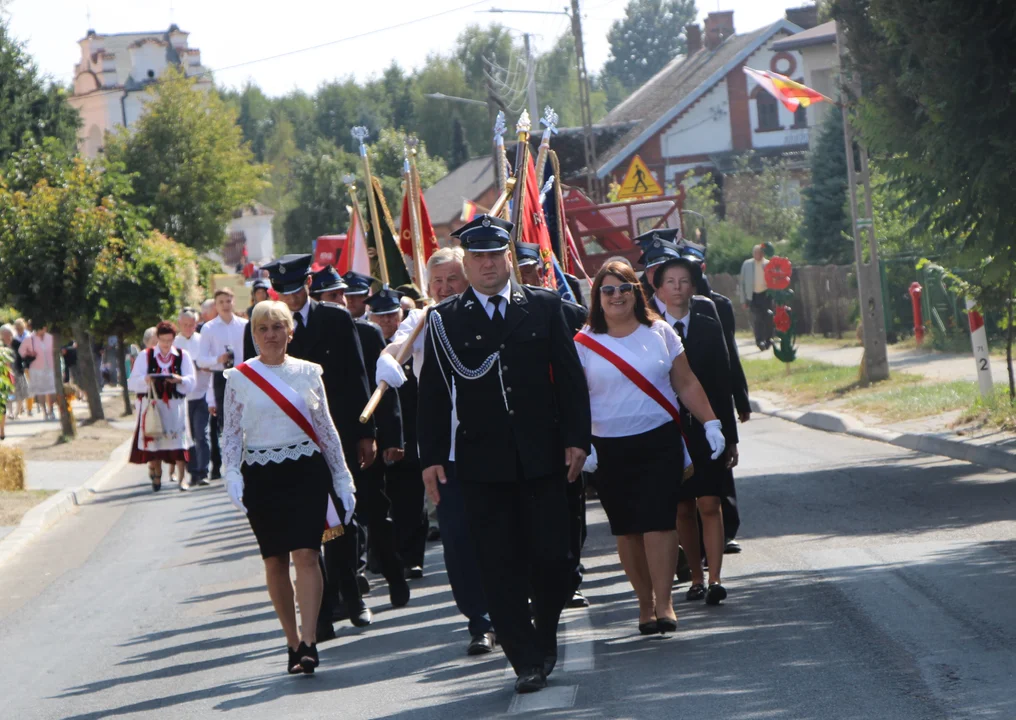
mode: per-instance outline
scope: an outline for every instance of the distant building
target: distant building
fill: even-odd
[[[494,180],[493,159],[488,155],[466,162],[443,177],[423,193],[429,216],[439,244],[445,246],[455,244],[449,234],[463,224],[460,220],[464,202],[469,201],[476,203],[479,207],[478,212],[483,212],[491,206],[498,196]]]
[[[274,244],[272,222],[275,216],[275,211],[260,203],[254,202],[233,213],[233,218],[227,227],[225,244],[223,248],[223,259],[226,265],[232,267],[249,263],[260,266],[274,259]]]
[[[201,63],[200,50],[188,47],[188,34],[174,24],[165,32],[122,33],[103,35],[92,30],[80,41],[81,59],[75,66],[73,93],[68,102],[80,112],[82,123],[79,133],[79,149],[86,157],[94,157],[103,149],[105,133],[119,126],[131,126],[140,116],[147,98],[147,86],[154,82],[172,65],[179,67],[187,77],[197,76],[197,87],[207,90],[213,85]]]
[[[811,108],[791,112],[743,73],[744,67],[780,73],[803,83],[805,77],[803,55],[795,50],[775,50],[774,43],[817,24],[817,12],[815,6],[787,9],[787,17],[749,33],[735,34],[732,11],[708,13],[703,30],[694,24],[687,27],[688,54],[672,61],[601,120],[604,125],[632,123],[630,129],[608,147],[599,150],[598,176],[606,182],[621,182],[635,154],[639,155],[661,186],[678,185],[690,170],[697,175],[712,172],[722,187],[724,175],[736,171],[738,157],[753,150],[757,163],[760,158],[786,159],[794,171],[794,188],[787,188],[791,204],[798,204],[800,184],[807,181],[807,152],[809,145]]]

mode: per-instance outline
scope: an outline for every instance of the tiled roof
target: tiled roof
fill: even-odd
[[[794,50],[810,46],[836,43],[836,21],[829,21],[773,43],[773,49],[780,51],[789,50]]]
[[[769,25],[749,33],[730,36],[714,51],[704,47],[692,56],[675,58],[657,74],[609,113],[601,122],[605,124],[636,121],[635,125],[609,148],[600,152],[600,166],[597,173],[603,177],[623,161],[654,133],[673,120],[692,103],[721,80],[737,65],[780,30],[799,32],[800,28],[784,18]]]
[[[432,224],[436,225],[449,223],[459,217],[464,199],[474,200],[494,184],[492,157],[488,155],[467,161],[424,191],[424,197]]]

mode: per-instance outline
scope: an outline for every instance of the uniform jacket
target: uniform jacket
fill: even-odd
[[[477,369],[493,352],[500,351],[500,380],[497,362],[484,377],[472,381],[454,375],[442,350],[437,349],[428,326],[423,369],[419,381],[418,434],[422,467],[447,463],[451,445],[451,400],[446,383],[455,382],[458,421],[455,455],[458,476],[465,482],[514,482],[558,475],[564,471],[564,447],[588,448],[592,437],[588,390],[560,297],[555,292],[518,285],[513,279],[503,327],[499,334],[473,289],[440,303],[432,312],[439,312],[453,351],[468,370]]]
[[[732,395],[730,365],[722,325],[714,315],[698,311],[693,307],[690,315],[685,352],[690,366],[702,386],[717,417],[722,423],[724,435],[728,445],[737,444],[738,438]]]
[[[721,294],[711,291],[708,296],[712,299],[716,308],[719,320],[722,326],[727,347],[731,373],[731,383],[735,406],[738,413],[751,413],[747,382],[738,352],[735,333],[735,316],[731,300]]]
[[[385,392],[374,414],[377,442],[379,451],[391,448],[404,448],[402,414],[398,392]],[[386,344],[379,326],[364,319],[354,321],[363,352],[364,364],[366,369],[370,392],[373,393],[376,388],[376,367],[379,356]]]
[[[359,423],[359,416],[369,399],[368,380],[358,333],[352,318],[346,309],[333,304],[311,300],[306,327],[299,331],[289,346],[288,353],[294,357],[311,361],[322,366],[324,383],[331,415],[340,436],[347,462],[351,468],[358,467],[357,454],[357,442],[361,439],[374,437],[375,429],[373,420],[365,424]],[[250,323],[245,327],[244,346],[244,360],[255,356]]]

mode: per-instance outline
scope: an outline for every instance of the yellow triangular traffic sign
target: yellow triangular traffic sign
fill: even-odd
[[[628,169],[625,177],[617,196],[618,200],[622,200],[650,196],[657,196],[663,194],[662,188],[650,172],[644,162],[639,155],[635,155]]]

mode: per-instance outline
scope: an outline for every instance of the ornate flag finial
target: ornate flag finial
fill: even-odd
[[[365,142],[369,136],[369,130],[364,126],[356,126],[352,128],[351,133],[352,137],[358,141],[361,156],[366,155],[366,149]]]
[[[544,114],[540,121],[541,124],[552,134],[558,134],[557,126],[559,119],[559,115],[549,106],[544,107]]]
[[[524,108],[516,125],[516,130],[517,134],[529,133],[531,130],[531,120],[527,110]]]
[[[498,111],[493,129],[495,141],[501,139],[507,130],[504,111]]]
[[[348,186],[354,185],[356,179],[354,174],[346,174],[342,176],[342,182]]]
[[[415,153],[416,149],[419,144],[419,138],[413,135],[408,135],[405,142],[411,152]]]

